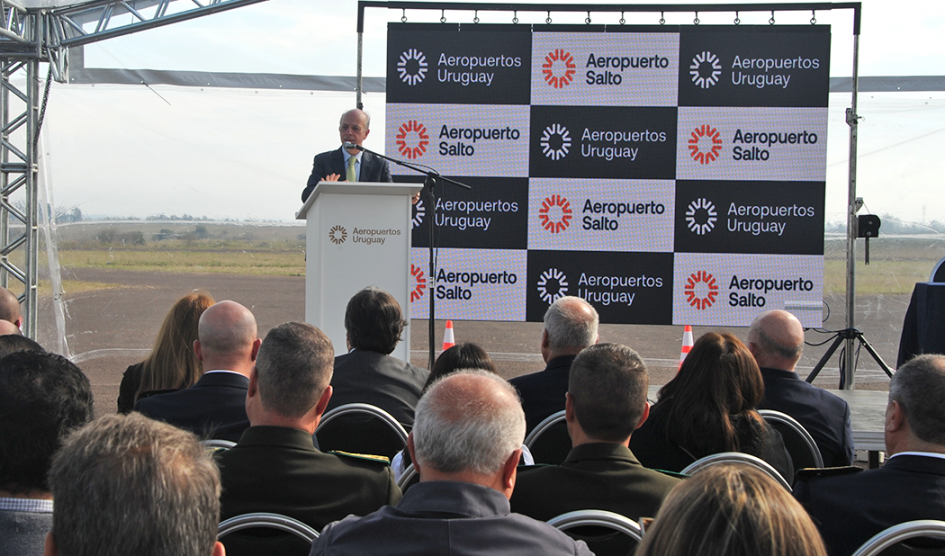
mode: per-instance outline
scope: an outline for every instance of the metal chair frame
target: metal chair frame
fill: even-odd
[[[343,405],[333,409],[323,415],[315,432],[316,437],[321,429],[329,423],[339,417],[350,414],[364,414],[380,419],[400,437],[405,447],[406,446],[408,434],[402,425],[390,414],[382,409],[372,405],[363,403],[352,403]]]
[[[537,439],[545,432],[553,426],[558,423],[565,420],[565,410],[561,410],[549,416],[539,423],[526,437],[524,443],[530,450]]]
[[[814,459],[817,468],[824,468],[824,463],[823,458],[819,448],[810,433],[796,420],[792,417],[782,412],[766,409],[760,409],[759,412],[766,422],[784,424],[792,429],[800,435]]]
[[[320,535],[315,529],[293,518],[279,514],[263,512],[257,512],[238,515],[219,523],[217,539],[221,538],[231,533],[245,529],[260,527],[272,528],[293,534],[308,542],[313,542]]]
[[[208,439],[200,441],[201,446],[208,449],[219,449],[226,450],[233,447],[237,444],[234,442],[222,439]]]
[[[639,542],[642,540],[642,531],[638,523],[625,516],[609,511],[588,509],[569,512],[555,517],[546,522],[562,531],[580,526],[596,526],[611,529],[628,536]]]
[[[772,477],[773,479],[790,492],[792,491],[791,486],[781,474],[767,462],[755,456],[739,452],[722,452],[704,457],[694,462],[680,472],[687,475],[693,475],[712,465],[727,464],[745,464],[754,466]]]
[[[853,556],[877,556],[894,545],[908,539],[920,537],[932,538],[945,540],[945,521],[931,520],[917,520],[899,524],[888,528],[873,536],[854,552]]]

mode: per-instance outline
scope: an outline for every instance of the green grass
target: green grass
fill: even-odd
[[[290,276],[304,275],[305,270],[304,253],[300,250],[295,251],[273,250],[229,250],[155,249],[145,248],[60,250],[60,262],[64,268],[104,268],[148,272],[197,273],[215,273]]]

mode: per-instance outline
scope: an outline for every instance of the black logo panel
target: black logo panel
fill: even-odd
[[[830,38],[830,26],[730,26],[722,27],[686,29],[680,36],[680,48],[678,106],[775,106],[824,107],[828,106]]]
[[[618,178],[627,179],[671,179],[675,178],[676,156],[677,109],[673,107],[567,107],[531,106],[529,176],[536,177]]]
[[[628,324],[672,324],[673,253],[609,253],[604,257],[595,252],[553,251],[528,251],[528,285],[526,295],[526,321],[540,322],[551,303],[560,297],[568,295],[584,298],[598,310],[601,322]]]
[[[677,180],[676,186],[675,252],[695,253],[735,253],[820,255],[824,253],[823,233],[824,225],[825,182],[754,182],[732,181],[695,181]]]
[[[388,26],[387,103],[506,104],[528,104],[530,100],[531,70],[531,35],[527,26],[510,30],[507,26],[482,25],[466,26],[447,24],[392,24]]]

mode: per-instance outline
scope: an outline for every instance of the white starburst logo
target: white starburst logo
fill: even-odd
[[[550,126],[546,127],[541,137],[540,143],[542,150],[546,157],[556,161],[567,155],[571,146],[571,139],[568,129],[559,124],[553,124]]]
[[[414,214],[412,220],[412,227],[414,228],[418,227],[422,224],[425,214],[425,208],[422,200],[419,200],[414,206]]]
[[[424,54],[416,49],[409,49],[401,54],[397,66],[399,76],[404,83],[413,86],[423,81],[426,74],[428,65]]]
[[[568,287],[567,277],[564,273],[554,268],[550,268],[542,273],[539,278],[537,286],[540,298],[550,305],[559,298],[567,295]],[[556,282],[557,287],[553,286]]]
[[[718,83],[721,73],[722,67],[717,56],[708,51],[704,51],[694,57],[690,66],[690,72],[693,83],[702,88],[706,89]]]
[[[688,228],[698,235],[702,235],[706,234],[712,230],[717,220],[717,212],[714,204],[704,198],[699,198],[689,204],[686,213],[686,220]]]

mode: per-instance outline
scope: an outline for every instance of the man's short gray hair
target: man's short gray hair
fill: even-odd
[[[472,472],[482,475],[492,475],[499,471],[514,451],[520,448],[525,436],[525,416],[515,389],[507,381],[492,373],[481,370],[467,370],[450,374],[433,384],[417,404],[415,423],[412,431],[416,457],[421,467],[428,466],[443,473]]]
[[[271,329],[259,349],[256,364],[257,377],[261,401],[267,409],[290,418],[302,417],[315,406],[331,379],[333,371],[334,351],[331,340],[318,328],[310,324],[298,322],[287,322]]]
[[[941,403],[945,396],[945,355],[929,354],[915,357],[899,368],[891,379],[889,391],[889,400],[897,402],[902,408],[911,430],[920,440],[945,446],[945,406]]]
[[[596,310],[588,302],[581,298],[573,296],[563,296],[558,299],[549,307],[544,316],[544,327],[547,332],[548,344],[552,350],[572,349],[581,350],[595,343],[598,337],[599,316]]]
[[[106,415],[92,422],[69,437],[55,459],[50,474],[50,485],[55,500],[52,533],[60,555],[71,556],[209,556],[214,549],[219,518],[220,474],[208,451],[202,448],[193,434],[135,413],[126,416]]]

